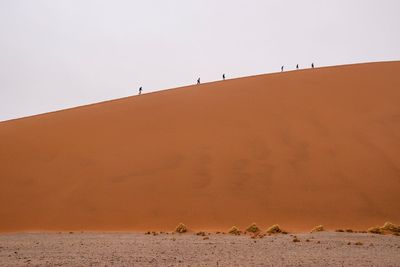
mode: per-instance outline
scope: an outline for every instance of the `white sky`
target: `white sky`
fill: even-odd
[[[297,63],[302,67],[307,67],[313,62],[318,66],[336,65],[362,62],[400,60],[400,0],[394,0],[235,0],[150,0],[146,1],[102,0],[0,0],[0,121],[136,94],[139,86],[143,86],[145,93],[194,83],[199,75],[206,82],[220,79],[223,72],[230,78],[279,71],[281,64],[292,70]]]

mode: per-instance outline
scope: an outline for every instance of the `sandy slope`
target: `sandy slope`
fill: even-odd
[[[318,223],[332,229],[339,227],[364,228],[387,221],[400,222],[400,62],[392,62],[334,67],[257,76],[187,87],[107,102],[53,113],[0,123],[0,231],[80,229],[87,230],[170,230],[180,221],[195,229],[226,229],[233,225],[243,227],[255,221],[263,228],[276,222],[290,230],[307,230]]]

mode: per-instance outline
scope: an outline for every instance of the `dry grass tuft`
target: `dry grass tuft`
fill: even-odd
[[[293,242],[300,242],[300,241],[296,236],[293,240]]]
[[[311,230],[311,233],[324,231],[324,229],[323,225],[319,225],[315,227]]]
[[[344,232],[344,230],[342,229],[339,229],[335,230],[335,232]]]
[[[396,225],[390,222],[385,222],[385,223],[381,228],[381,230],[385,230],[387,231],[400,233],[400,226],[398,225]]]
[[[187,232],[187,228],[186,225],[185,225],[182,223],[181,223],[176,227],[175,232],[179,233],[183,233]]]
[[[368,229],[369,234],[370,233],[379,234],[392,233],[392,234],[399,233],[400,235],[400,225],[396,225],[390,222],[385,222],[383,226],[381,227],[372,227]]]
[[[227,232],[230,234],[236,235],[240,235],[241,233],[241,231],[235,226],[234,226]]]
[[[351,229],[346,229],[346,232],[348,233],[352,233],[355,232]]]
[[[202,240],[209,240],[209,237],[207,236],[202,238],[204,239]]]
[[[257,227],[256,223],[252,223],[246,230],[247,232],[254,233],[260,232],[260,230],[258,226]]]
[[[354,244],[359,246],[364,244],[361,242],[357,242]]]
[[[271,234],[282,233],[282,229],[280,228],[278,224],[275,224],[268,228],[266,232]]]
[[[383,232],[380,227],[372,227],[368,229],[369,234],[370,233],[377,234],[383,234]]]

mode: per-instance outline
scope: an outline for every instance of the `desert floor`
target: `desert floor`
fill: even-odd
[[[311,234],[307,233],[295,234],[301,242],[293,242],[294,234],[268,236],[253,239],[249,236],[235,236],[224,234],[211,234],[204,237],[192,233],[182,234],[159,234],[155,236],[142,233],[32,233],[0,234],[0,266],[7,266],[245,266],[377,266],[400,266],[400,237],[389,235],[380,235],[353,233],[320,232]],[[356,242],[362,242],[357,246]]]

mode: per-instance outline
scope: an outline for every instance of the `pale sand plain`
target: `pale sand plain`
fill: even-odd
[[[293,242],[293,236],[280,234],[253,239],[248,236],[234,236],[226,234],[212,234],[205,237],[197,236],[192,233],[182,234],[160,234],[156,236],[137,233],[32,233],[0,234],[0,266],[386,266],[400,266],[400,237],[389,235],[381,235],[326,232],[312,233],[299,233],[295,235],[301,242]],[[357,241],[362,244],[356,245]]]

